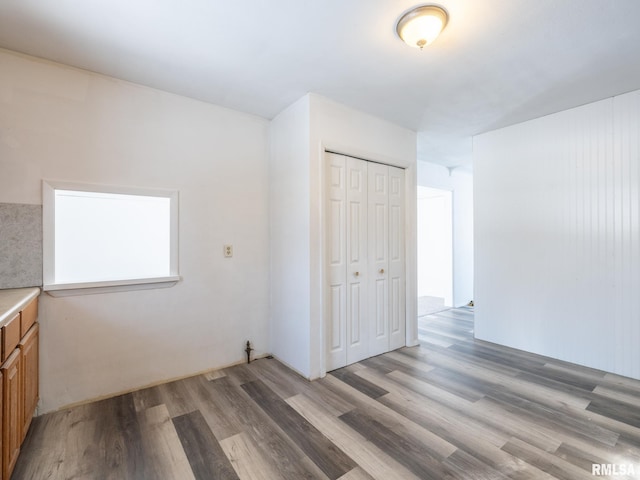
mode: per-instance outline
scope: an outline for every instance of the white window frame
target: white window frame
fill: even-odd
[[[181,280],[179,273],[178,257],[179,207],[178,203],[179,195],[178,190],[167,190],[106,185],[85,184],[52,180],[43,180],[42,186],[43,202],[43,290],[53,297],[66,296],[161,288],[171,287]],[[170,274],[166,276],[149,278],[133,278],[124,280],[72,283],[55,283],[55,190],[63,190],[145,196],[170,198]]]

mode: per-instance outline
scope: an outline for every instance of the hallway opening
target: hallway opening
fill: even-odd
[[[452,192],[447,190],[418,186],[417,191],[417,211],[418,219],[417,226],[418,248],[417,256],[418,260],[418,317],[444,310],[453,306],[453,227]]]

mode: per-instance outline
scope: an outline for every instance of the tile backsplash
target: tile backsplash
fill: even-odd
[[[36,286],[42,286],[42,205],[35,205],[0,203],[0,289],[16,288]]]

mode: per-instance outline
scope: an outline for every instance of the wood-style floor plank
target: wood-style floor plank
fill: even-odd
[[[408,436],[406,432],[398,433],[388,428],[366,412],[356,409],[341,415],[340,419],[380,449],[386,452],[413,473],[420,478],[444,478],[449,474],[443,463],[444,458],[432,450],[426,445],[416,442],[414,438]]]
[[[279,472],[265,459],[263,455],[251,439],[245,433],[241,433],[222,440],[220,444],[238,476],[242,480],[271,480],[280,477]]]
[[[527,442],[514,438],[509,441],[502,449],[511,454],[520,458],[543,471],[548,473],[554,477],[562,479],[574,480],[588,479],[593,480],[593,476],[590,471],[585,470],[575,465],[561,457],[545,451],[527,443]]]
[[[327,410],[318,401],[301,394],[290,398],[286,401],[311,423],[339,448],[352,458],[357,464],[373,478],[377,480],[405,480],[418,479],[412,473],[396,461],[393,457],[370,442],[356,431],[350,428]]]
[[[129,478],[142,478],[156,479],[171,478],[189,480],[195,480],[189,461],[180,441],[178,434],[175,429],[168,411],[165,405],[161,405],[144,410],[140,416],[140,426],[144,440],[145,455],[148,460],[146,467],[145,475],[141,477],[134,476]],[[128,478],[128,474],[124,473],[118,478]]]
[[[351,405],[341,397],[328,390],[322,386],[321,382],[300,382],[300,376],[280,363],[271,361],[253,363],[252,368],[269,387],[285,400],[290,397],[299,394],[303,394],[314,397],[320,397],[325,407],[329,409],[337,415],[341,414],[353,409],[353,405]]]
[[[203,374],[204,378],[210,381],[226,376],[226,373],[222,370],[218,370],[210,372]]]
[[[339,478],[338,480],[373,480],[373,478],[362,469],[360,467],[356,467]]]
[[[360,377],[353,372],[345,369],[341,369],[330,373],[335,377],[366,395],[374,399],[378,398],[388,392],[376,385]]]
[[[625,391],[624,389],[614,388],[608,386],[602,385],[598,385],[593,391],[593,393],[600,395],[606,399],[611,399],[626,403],[632,405],[640,403],[640,392],[630,391]]]
[[[554,409],[559,409],[566,405],[571,405],[584,409],[588,405],[589,400],[581,396],[577,398],[574,394],[538,384],[536,388],[532,388],[531,383],[523,379],[514,371],[505,373],[489,365],[479,364],[469,360],[452,357],[443,353],[432,350],[428,351],[428,362],[425,354],[420,355],[419,349],[404,349],[396,355],[429,365],[433,369],[437,367],[443,369],[468,375],[482,382],[493,391],[508,388],[512,392],[520,396],[546,405]]]
[[[392,359],[398,362],[403,363],[408,366],[416,370],[420,370],[426,373],[434,369],[436,367],[428,364],[428,363],[403,354],[398,351],[392,351],[385,355],[385,357]]]
[[[102,470],[101,465],[96,462],[101,456],[95,450],[99,448],[99,444],[94,443],[94,438],[97,438],[97,433],[96,426],[98,418],[93,414],[93,410],[89,404],[73,410],[69,413],[69,428],[67,432],[64,451],[67,452],[63,465],[63,478],[80,478],[89,477],[93,474]]]
[[[634,405],[626,402],[604,397],[599,395],[594,395],[587,407],[587,410],[622,422],[640,428],[640,396]]]
[[[459,448],[456,452],[465,452],[474,457],[474,471],[483,475],[494,470],[496,478],[502,472],[515,479],[537,479],[546,477],[545,473],[504,452],[500,449],[509,439],[509,435],[501,430],[500,427],[491,426],[474,417],[473,412],[464,412],[422,396],[397,384],[393,385],[393,381],[378,379],[385,387],[393,392],[380,399],[381,403],[410,419],[415,423],[436,434],[443,439]],[[467,457],[462,456],[465,462],[471,460]]]
[[[260,379],[241,386],[251,397],[296,443],[309,458],[332,480],[337,479],[357,466],[350,457],[332,443],[318,430],[271,390]]]
[[[463,450],[458,450],[443,461],[443,465],[448,473],[448,478],[457,479],[465,479],[470,477],[476,479],[507,480],[514,477],[509,477],[496,470],[472,455]]]
[[[419,317],[420,345],[374,357],[338,370],[317,381],[308,382],[276,360],[267,358],[137,391],[34,418],[11,480],[143,480],[224,479],[345,480],[488,479],[542,480],[591,478],[592,464],[634,464],[640,469],[640,381],[473,339],[473,309],[459,308]]]
[[[590,439],[613,447],[618,439],[619,434],[610,430],[608,430],[582,418],[559,411],[552,410],[544,406],[519,397],[508,392],[502,392],[495,392],[488,396],[502,405],[504,409],[515,414],[520,418],[529,418],[530,422],[540,425],[546,425],[558,432],[562,432],[566,435],[574,435],[580,438]]]
[[[155,387],[150,387],[139,390],[133,392],[132,395],[136,411],[140,412],[152,407],[160,405],[164,403],[160,395],[159,388]]]
[[[391,431],[402,432],[416,439],[417,443],[427,445],[440,456],[444,458],[455,451],[456,447],[432,432],[423,428],[400,414],[388,408],[378,401],[372,399],[358,390],[340,381],[332,376],[329,375],[323,380],[327,386],[337,392],[341,392],[353,404],[362,411],[368,412],[375,417],[375,419]],[[365,373],[368,370],[364,368],[361,374]]]
[[[186,379],[183,382],[185,386],[199,406],[199,411],[212,431],[215,437],[219,440],[235,435],[242,432],[244,428],[244,424],[236,419],[237,417],[225,414],[225,410],[226,402],[220,397],[219,393],[228,383],[227,375],[218,377],[213,380],[208,380],[207,376],[199,376]],[[221,388],[214,387],[216,385]]]
[[[53,479],[64,478],[65,458],[78,454],[75,452],[66,452],[66,442],[61,441],[62,436],[68,432],[70,427],[69,418],[74,410],[64,410],[37,417],[33,419],[29,430],[22,446],[22,450],[12,476],[16,479]]]
[[[81,410],[86,410],[86,414],[95,424],[95,431],[98,432],[96,446],[97,461],[92,461],[87,455],[83,455],[83,460],[93,467],[93,474],[104,475],[97,478],[113,479],[114,480],[132,475],[134,478],[142,476],[145,471],[146,463],[142,449],[141,432],[132,394],[126,394],[77,407]]]
[[[225,377],[208,383],[213,393],[213,399],[226,417],[236,424],[242,433],[246,433],[258,449],[264,449],[263,458],[272,465],[272,469],[278,471],[281,478],[295,480],[327,477],[318,474],[317,467],[304,454],[296,444],[260,406],[251,399],[238,383],[238,379],[229,374]],[[247,378],[253,378],[253,376],[243,376]],[[217,436],[219,441],[224,440]]]
[[[586,471],[591,471],[591,464],[604,464],[611,463],[610,460],[590,453],[572,445],[563,444],[556,450],[555,454],[559,457]]]
[[[237,480],[238,477],[229,460],[220,446],[200,411],[196,411],[173,418],[175,428],[196,480],[207,480],[213,478],[223,480]]]

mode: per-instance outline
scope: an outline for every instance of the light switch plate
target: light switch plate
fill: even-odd
[[[233,246],[229,244],[225,245],[224,245],[223,249],[225,258],[226,257],[232,257],[233,255]]]

